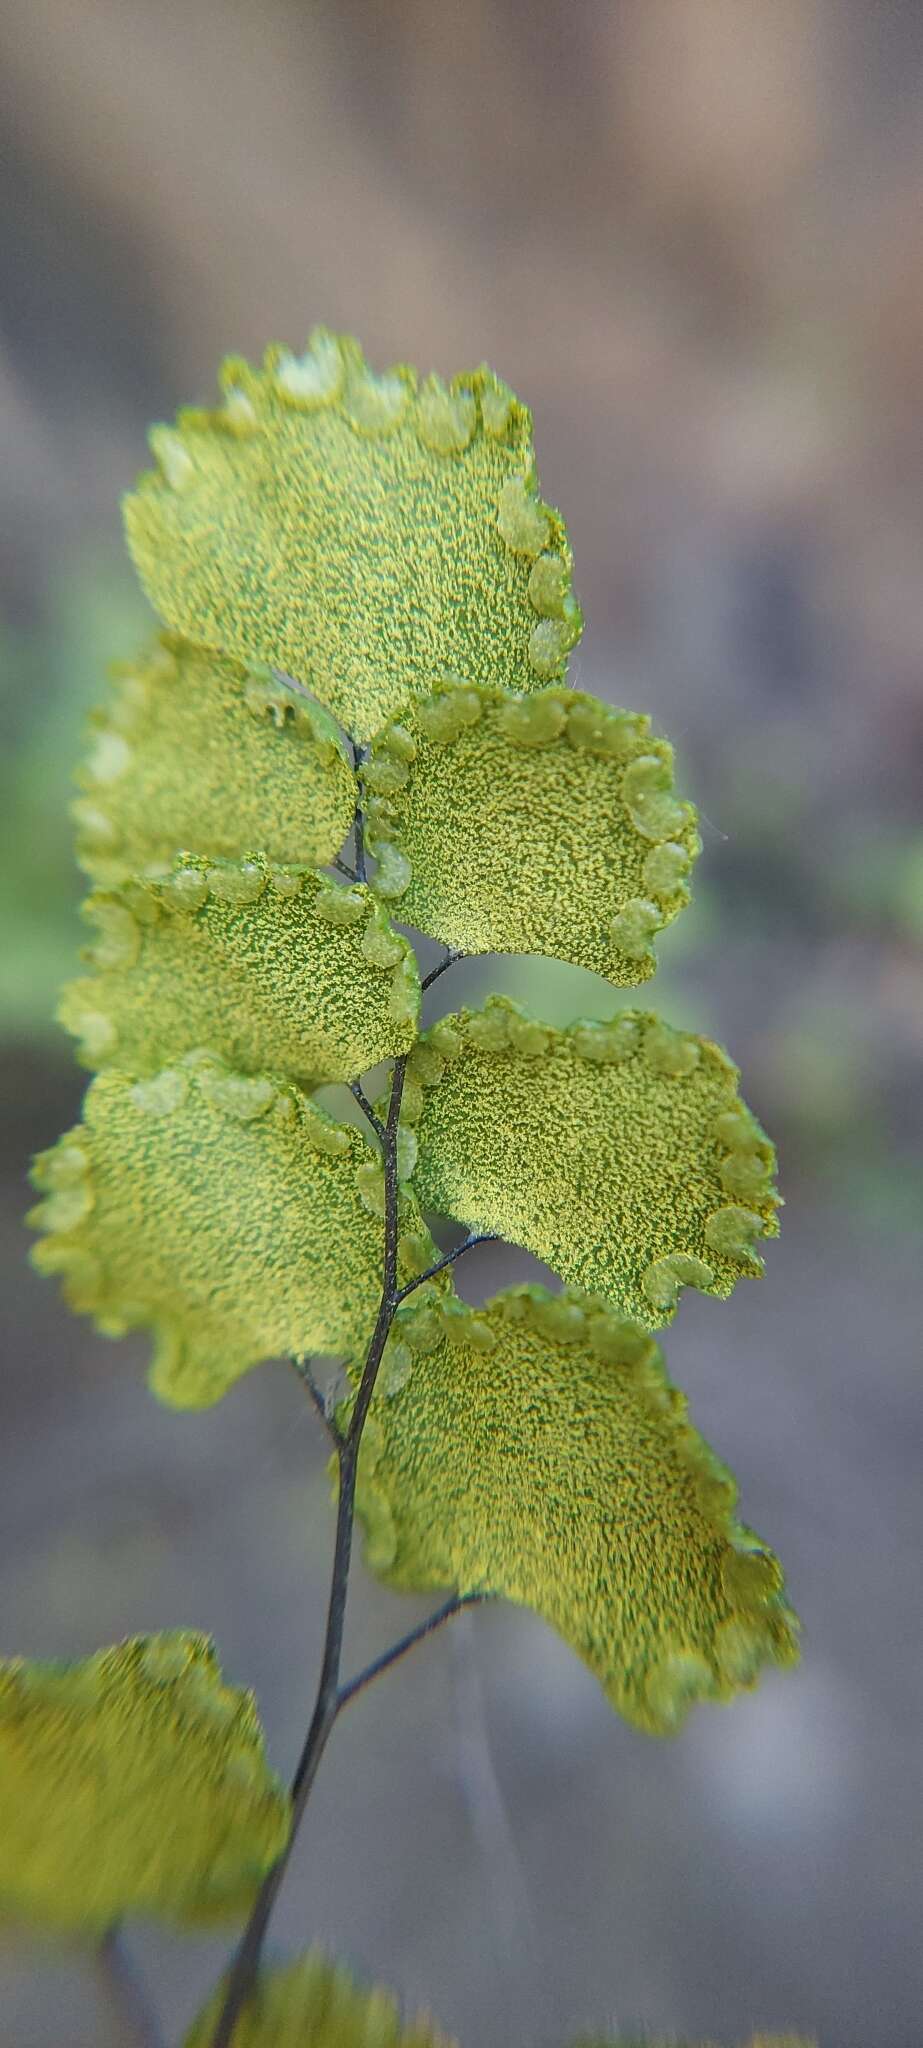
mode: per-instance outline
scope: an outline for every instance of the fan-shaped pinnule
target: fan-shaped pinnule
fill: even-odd
[[[389,1583],[405,1590],[445,1587],[503,1595],[543,1615],[587,1662],[619,1711],[649,1733],[673,1732],[695,1699],[725,1699],[754,1680],[764,1662],[791,1663],[797,1654],[778,1561],[734,1516],[737,1485],[687,1421],[685,1399],[667,1380],[658,1346],[640,1327],[617,1319],[598,1298],[520,1286],[497,1296],[477,1315],[476,1343],[452,1302],[430,1300],[418,1311],[411,1295],[400,1322],[412,1367],[376,1399],[363,1438],[357,1508],[367,1528],[366,1559]]]
[[[214,1922],[246,1911],[265,1873],[283,1851],[290,1831],[290,1800],[269,1768],[252,1696],[224,1683],[210,1640],[187,1631],[133,1638],[74,1663],[35,1663],[17,1659],[0,1663],[0,1908],[61,1931],[99,1936],[126,1914],[154,1914],[181,1922]]]
[[[712,1042],[675,1030],[652,1014],[626,1011],[608,1024],[578,1023],[563,1031],[542,1025],[505,998],[490,998],[480,1011],[464,1010],[432,1026],[411,1054],[405,1113],[414,1123],[418,1154],[413,1184],[423,1205],[531,1250],[567,1281],[602,1295],[618,1312],[654,1329],[671,1320],[682,1285],[726,1298],[742,1274],[762,1271],[753,1241],[776,1234],[773,1148],[737,1094],[738,1071]]]
[[[380,893],[399,900],[400,918],[461,952],[540,952],[601,973],[618,985],[636,985],[655,971],[654,937],[688,901],[687,877],[699,849],[693,806],[678,799],[672,785],[672,751],[663,740],[651,738],[648,718],[610,708],[587,694],[552,685],[524,699],[496,685],[444,680],[431,697],[407,705],[375,740],[362,775],[369,845],[382,859]]]
[[[145,475],[125,506],[128,541],[144,587],[162,618],[197,643],[276,668],[306,684],[355,737],[367,741],[410,698],[426,695],[446,668],[475,683],[497,681],[523,693],[562,677],[582,622],[570,590],[571,554],[561,519],[536,496],[531,417],[504,386],[484,367],[444,383],[401,366],[376,376],[354,341],[317,328],[302,357],[270,348],[261,371],[233,358],[221,371],[226,403],[219,411],[182,411],[174,428],[157,427],[150,438],[158,469]]]
[[[238,858],[256,846],[273,862],[323,865],[337,854],[353,822],[356,782],[336,725],[324,708],[263,668],[255,670],[167,634],[143,659],[115,670],[108,702],[90,718],[90,751],[76,774],[82,793],[73,806],[79,863],[102,887],[113,887],[137,875],[167,872],[177,851],[191,847],[212,858]]]
[[[99,935],[85,957],[102,971],[65,986],[58,1015],[80,1039],[83,1063],[93,1067],[117,1066],[138,1076],[152,1073],[196,1047],[206,1047],[243,1073],[275,1068],[309,1086],[350,1078],[410,1049],[415,1037],[421,991],[415,955],[366,886],[343,887],[312,869],[272,866],[260,853],[233,863],[180,855],[163,881],[132,881],[118,889],[94,892],[83,909]]]
[[[335,1122],[288,1080],[272,1074],[238,1075],[208,1052],[193,1052],[141,1081],[112,1070],[97,1077],[86,1095],[83,1122],[37,1160],[33,1178],[45,1197],[29,1218],[47,1234],[31,1254],[42,1271],[61,1272],[70,1306],[93,1315],[102,1332],[118,1336],[134,1325],[152,1326],[156,1342],[150,1382],[157,1395],[178,1408],[212,1405],[253,1364],[288,1353],[350,1353],[370,1340],[381,1293],[381,1226],[375,1196],[379,1157],[355,1127]],[[401,1271],[406,1279],[426,1265],[430,1247],[413,1200],[402,1197]]]
[[[316,1949],[291,1961],[263,1966],[233,2031],[234,2048],[458,2048],[424,2014],[411,2021],[402,2021],[394,1995],[381,1988],[367,1989],[358,1985],[347,1970]],[[183,2048],[209,2048],[221,2009],[224,1985],[220,1985],[187,2034]]]

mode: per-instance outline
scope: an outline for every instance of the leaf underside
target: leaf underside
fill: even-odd
[[[402,1328],[414,1362],[397,1390],[376,1398],[363,1439],[357,1507],[367,1529],[366,1561],[390,1583],[406,1591],[447,1586],[502,1595],[539,1612],[586,1661],[619,1711],[649,1733],[673,1732],[695,1699],[726,1699],[753,1682],[762,1663],[794,1661],[793,1619],[781,1598],[782,1573],[772,1553],[734,1520],[735,1482],[687,1421],[685,1399],[668,1381],[657,1345],[638,1327],[620,1321],[596,1298],[519,1286],[499,1295],[476,1315],[476,1345],[448,1313],[426,1307],[417,1330],[409,1309]]]
[[[653,938],[688,901],[687,876],[699,849],[694,810],[672,791],[672,752],[663,740],[651,740],[648,718],[613,710],[587,694],[550,686],[524,701],[497,687],[456,683],[411,706],[375,740],[363,778],[369,844],[384,857],[387,894],[399,895],[401,918],[459,951],[543,953],[598,972],[618,985],[637,984],[655,971]]]
[[[402,2021],[394,1997],[384,1989],[361,1989],[346,1970],[330,1961],[320,1950],[313,1950],[293,1961],[261,1969],[252,1993],[233,2031],[234,2048],[456,2048],[425,2015],[407,2023]],[[221,2007],[223,1985],[197,2018],[185,2040],[184,2048],[209,2048]]]
[[[158,1914],[182,1922],[207,1922],[245,1911],[264,1873],[285,1847],[290,1825],[289,1801],[267,1764],[252,1695],[224,1684],[211,1643],[201,1635],[175,1631],[131,1640],[75,1663],[0,1662],[0,1905],[5,1912],[64,1930],[101,1933],[125,1913]]]
[[[407,1111],[415,1120],[419,1156],[413,1182],[422,1204],[533,1251],[567,1281],[601,1295],[619,1312],[655,1329],[671,1319],[683,1284],[725,1298],[742,1274],[762,1271],[753,1240],[776,1233],[773,1148],[737,1094],[737,1071],[720,1049],[641,1012],[624,1012],[609,1024],[580,1023],[562,1031],[540,1025],[505,998],[490,998],[481,1011],[465,1010],[434,1025],[411,1054]]]
[[[58,1017],[82,1040],[81,1057],[90,1067],[117,1065],[137,1075],[151,1073],[196,1047],[205,1046],[242,1071],[277,1068],[307,1085],[353,1077],[389,1057],[407,1051],[413,1042],[419,1006],[419,977],[415,956],[366,887],[342,888],[311,869],[276,867],[256,853],[240,863],[213,862],[190,855],[179,859],[163,882],[133,883],[91,896],[84,913],[98,928],[97,945],[87,955],[103,972],[65,987]]]
[[[530,415],[484,368],[445,384],[401,366],[376,377],[353,341],[317,329],[303,358],[271,348],[260,371],[234,358],[223,369],[224,409],[180,413],[175,429],[157,428],[150,440],[158,464],[126,502],[127,539],[143,585],[163,620],[195,641],[283,671],[311,688],[356,738],[367,739],[410,697],[427,694],[446,669],[474,682],[501,681],[519,692],[562,677],[581,622],[569,589],[571,556],[560,517],[536,499]],[[532,575],[544,556],[554,565],[554,609]]]
[[[330,714],[263,670],[257,673],[167,634],[148,657],[117,672],[108,704],[91,718],[91,750],[76,777],[82,793],[73,806],[80,864],[103,887],[118,884],[139,873],[167,871],[177,851],[191,847],[210,857],[236,858],[256,846],[274,861],[323,865],[338,852],[352,824],[356,790],[354,774]]]
[[[334,1122],[291,1083],[271,1075],[239,1076],[208,1053],[187,1054],[158,1075],[135,1082],[116,1071],[100,1074],[87,1092],[83,1122],[37,1160],[33,1177],[45,1197],[29,1219],[48,1234],[31,1255],[41,1270],[60,1272],[71,1307],[91,1313],[105,1334],[120,1335],[134,1325],[152,1325],[156,1341],[150,1384],[160,1397],[175,1407],[210,1406],[252,1365],[280,1354],[317,1352],[339,1355],[368,1343],[377,1311],[381,1285],[380,1161],[357,1129]],[[403,1199],[402,1271],[428,1257],[428,1240],[414,1236],[420,1222],[409,1196]]]

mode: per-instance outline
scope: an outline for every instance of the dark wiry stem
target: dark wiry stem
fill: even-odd
[[[334,1554],[322,1664],[313,1713],[291,1788],[292,1823],[287,1847],[264,1879],[231,1966],[225,1996],[211,2048],[229,2048],[237,2020],[254,1986],[269,1920],[289,1862],[316,1773],[340,1708],[339,1680],[354,1519],[355,1492],[360,1442],[387,1337],[399,1299],[397,1280],[399,1217],[399,1189],[397,1163],[397,1139],[406,1057],[395,1061],[387,1120],[382,1137],[385,1201],[383,1279],[379,1311],[347,1432],[338,1442],[339,1488]]]
[[[442,1627],[444,1623],[469,1606],[481,1603],[493,1597],[489,1593],[474,1592],[463,1595],[453,1595],[437,1610],[379,1656],[339,1689],[338,1702],[340,1711],[382,1673],[398,1661],[421,1641]]]
[[[363,810],[357,805],[354,822],[354,848],[356,879],[361,882],[365,882],[367,878],[364,820]],[[352,745],[354,769],[357,773],[365,758],[366,749],[353,739]]]
[[[354,1081],[349,1084],[350,1090],[379,1139],[383,1143],[385,1136],[385,1126],[368,1100],[361,1085],[358,1081]]]
[[[337,1448],[341,1441],[340,1433],[332,1416],[328,1411],[327,1403],[324,1395],[314,1378],[310,1363],[307,1359],[293,1357],[291,1363],[298,1378],[306,1388],[313,1405],[321,1420],[332,1443]]]
[[[402,1287],[399,1292],[398,1300],[402,1301],[418,1287],[473,1248],[481,1244],[498,1242],[497,1233],[472,1234],[454,1249],[445,1253],[427,1269]]]
[[[465,956],[462,951],[446,948],[444,958],[421,980],[421,992],[427,989],[450,967]]]

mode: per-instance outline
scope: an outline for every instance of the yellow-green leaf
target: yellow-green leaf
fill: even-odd
[[[249,1366],[281,1354],[317,1352],[334,1355],[363,1349],[372,1331],[381,1289],[382,1228],[376,1205],[380,1160],[356,1128],[333,1121],[290,1082],[268,1074],[241,1076],[206,1052],[187,1054],[157,1075],[136,1081],[114,1070],[100,1075],[87,1092],[83,1122],[38,1159],[32,1177],[45,1196],[29,1219],[47,1234],[31,1255],[42,1271],[61,1272],[70,1306],[92,1314],[103,1333],[119,1336],[134,1325],[150,1325],[157,1338],[150,1382],[160,1398],[178,1407],[203,1407],[217,1400]],[[402,1261],[405,1276],[427,1263],[428,1243],[408,1195]]]
[[[154,652],[134,665],[117,670],[109,704],[91,718],[92,747],[76,778],[83,793],[73,806],[80,864],[102,885],[119,884],[136,873],[165,871],[178,851],[191,847],[212,857],[238,857],[254,846],[275,861],[323,865],[338,852],[353,822],[356,782],[336,727],[326,710],[264,670],[256,672],[166,634]]]
[[[353,1078],[412,1045],[419,1008],[419,975],[413,950],[394,930],[369,888],[338,886],[313,870],[272,866],[260,854],[232,863],[184,855],[164,881],[134,882],[90,897],[84,911],[98,929],[97,945],[86,956],[103,971],[64,988],[59,1019],[81,1039],[81,1057],[88,1066],[118,1065],[140,1076],[196,1047],[204,1045],[244,1072],[277,1067],[307,1084]]]
[[[0,1662],[0,1907],[6,1914],[63,1929],[97,1934],[126,1914],[157,1914],[178,1921],[210,1921],[245,1912],[267,1868],[280,1856],[289,1835],[290,1801],[268,1766],[252,1695],[224,1684],[210,1639],[194,1633],[174,1632],[136,1637],[75,1663]]]
[[[500,1594],[542,1614],[589,1664],[619,1712],[649,1732],[673,1732],[695,1699],[725,1699],[754,1681],[763,1663],[795,1659],[793,1619],[781,1596],[782,1572],[774,1555],[734,1519],[735,1482],[687,1421],[685,1399],[667,1380],[658,1346],[638,1326],[618,1321],[598,1298],[517,1286],[498,1296],[477,1314],[478,1341],[472,1344],[462,1318],[431,1302],[416,1316],[411,1295],[401,1323],[413,1363],[396,1390],[377,1396],[363,1436],[357,1506],[367,1526],[367,1561],[392,1584],[409,1591],[433,1586]]]
[[[612,709],[586,694],[552,686],[523,699],[498,686],[449,683],[422,702],[410,705],[376,738],[364,775],[369,844],[383,856],[383,894],[400,897],[400,918],[467,954],[494,951],[545,953],[598,972],[619,985],[637,984],[655,971],[654,936],[688,900],[687,876],[699,848],[692,807],[672,792],[672,752],[664,741],[651,739],[648,718]]]
[[[717,1045],[674,1029],[654,1016],[627,1010],[609,1024],[578,1023],[563,1031],[542,1026],[505,998],[491,998],[481,1011],[463,1011],[436,1024],[412,1052],[405,1114],[415,1119],[419,1153],[414,1182],[423,1204],[532,1250],[566,1280],[602,1295],[619,1311],[655,1329],[671,1319],[683,1284],[725,1298],[742,1274],[762,1271],[753,1241],[776,1234],[773,1148],[737,1094],[738,1071]]]
[[[571,556],[563,524],[536,496],[530,415],[486,369],[459,375],[448,386],[401,366],[376,377],[354,342],[317,329],[302,358],[273,347],[261,371],[233,358],[223,368],[224,409],[182,412],[174,429],[158,427],[150,438],[158,469],[145,475],[125,506],[129,544],[142,581],[162,618],[194,640],[279,669],[307,684],[357,738],[369,738],[408,698],[428,693],[445,668],[475,682],[500,680],[522,692],[562,676],[581,623],[570,589]]]
[[[263,1968],[233,2032],[233,2048],[456,2048],[425,2015],[403,2023],[393,1994],[380,1988],[369,1990],[358,1986],[346,1970],[332,1962],[318,1949],[293,1961]],[[196,2020],[185,2040],[184,2048],[209,2048],[225,1992],[222,1984]]]

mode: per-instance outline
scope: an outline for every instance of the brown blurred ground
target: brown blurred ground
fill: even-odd
[[[805,1663],[728,1710],[700,1710],[678,1743],[656,1745],[615,1722],[586,1673],[539,1623],[510,1611],[473,1616],[360,1703],[336,1734],[279,1917],[280,1943],[322,1938],[457,2029],[466,2048],[544,2048],[607,2018],[735,2041],[757,2024],[814,2028],[825,2048],[914,2048],[921,2038],[921,1401],[919,1285],[923,1015],[923,524],[922,9],[912,0],[556,0],[312,5],[9,0],[0,17],[0,594],[3,606],[4,1043],[2,1637],[9,1650],[65,1655],[138,1628],[182,1622],[213,1628],[230,1672],[256,1686],[280,1768],[297,1753],[318,1648],[330,1530],[322,1446],[282,1366],[255,1373],[214,1413],[189,1419],[158,1409],[143,1389],[142,1346],[111,1347],[69,1317],[23,1261],[24,1162],[77,1112],[81,1081],[49,1023],[52,985],[69,969],[76,887],[66,853],[67,766],[105,648],[124,653],[142,616],[118,551],[117,494],[144,460],[144,424],[212,391],[219,355],[302,338],[317,319],[358,331],[376,362],[404,356],[447,373],[486,357],[535,407],[543,488],[568,516],[588,626],[574,669],[581,684],[648,710],[678,744],[683,781],[706,815],[696,905],[664,944],[659,1003],[728,1043],[780,1148],[788,1206],[764,1287],[683,1307],[667,1351],[700,1426],[740,1474],[744,1513],[780,1548],[805,1625]],[[81,1959],[0,1948],[0,2042],[12,2048],[99,2048],[113,2039]],[[224,1950],[141,1930],[138,1941],[175,2039]],[[558,1014],[615,1003],[591,978],[507,962],[477,972]],[[351,1641],[358,1661],[416,1612],[357,1577]],[[486,1253],[463,1284],[489,1290],[525,1264]]]

